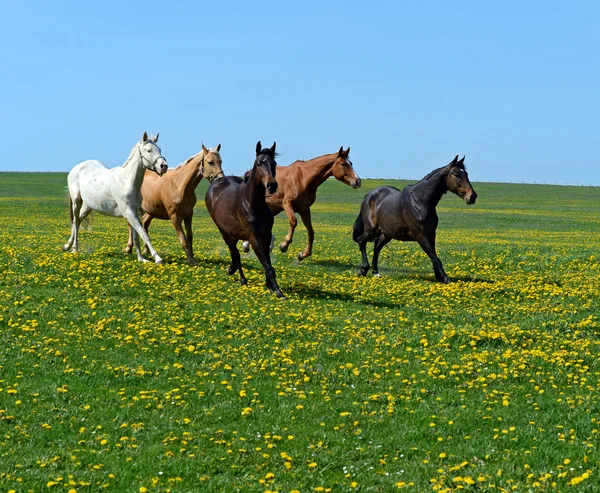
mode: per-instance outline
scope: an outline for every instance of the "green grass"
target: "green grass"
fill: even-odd
[[[170,223],[155,220],[149,234],[167,265],[141,264],[121,253],[128,237],[124,220],[95,215],[81,235],[81,252],[77,255],[60,252],[69,234],[66,174],[1,173],[0,186],[0,491],[186,491],[386,491],[400,488],[412,491],[599,491],[598,469],[599,357],[600,195],[597,188],[475,183],[479,203],[470,207],[449,193],[439,205],[438,253],[453,283],[436,284],[429,260],[416,244],[393,242],[380,255],[381,278],[356,276],[360,255],[350,233],[363,196],[381,183],[402,187],[407,183],[367,179],[359,191],[330,180],[321,187],[312,213],[316,236],[313,257],[299,264],[295,258],[307,239],[301,224],[288,253],[273,252],[273,263],[287,301],[278,301],[264,289],[264,275],[253,253],[241,256],[250,285],[242,289],[237,276],[227,277],[228,253],[200,198],[194,219],[196,268],[189,268]],[[273,229],[279,242],[288,230],[282,214]],[[207,184],[202,181],[197,196],[203,197]]]

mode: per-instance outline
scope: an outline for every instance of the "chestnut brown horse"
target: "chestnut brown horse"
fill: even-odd
[[[312,255],[314,236],[310,208],[316,199],[317,188],[327,179],[332,176],[355,189],[361,187],[361,180],[357,175],[349,158],[350,147],[345,152],[342,145],[337,153],[324,155],[307,161],[298,160],[288,166],[277,166],[277,176],[278,188],[276,192],[267,196],[267,203],[273,214],[277,215],[284,210],[286,214],[290,225],[288,234],[280,245],[280,251],[286,252],[293,239],[294,231],[297,225],[296,212],[300,215],[308,234],[308,243],[304,251],[298,253],[297,257],[300,261]],[[243,246],[244,251],[249,251],[246,242]]]
[[[256,144],[256,158],[252,169],[245,180],[234,176],[228,176],[212,182],[206,194],[205,199],[208,211],[229,248],[232,260],[227,272],[230,276],[239,271],[241,284],[246,286],[247,282],[242,269],[240,256],[237,246],[238,240],[248,240],[265,271],[267,288],[281,298],[285,298],[277,283],[275,271],[271,265],[269,247],[272,235],[273,215],[266,203],[266,193],[272,194],[277,190],[275,153],[276,143],[270,148],[262,148],[260,141]]]
[[[204,176],[210,181],[223,176],[221,156],[219,152],[221,147],[220,144],[215,148],[208,149],[202,144],[202,151],[189,158],[182,164],[170,170],[157,180],[152,173],[146,172],[141,190],[142,196],[142,203],[141,207],[144,212],[141,223],[147,233],[151,222],[155,218],[166,220],[170,219],[178,235],[180,243],[186,253],[188,264],[197,265],[193,253],[193,242],[192,221],[194,209],[197,201],[195,190]],[[131,253],[133,243],[132,232],[130,226],[128,243],[125,252]],[[182,222],[185,226],[187,236],[183,233]]]
[[[374,251],[372,263],[373,274],[378,275],[378,259],[381,249],[393,239],[404,241],[417,241],[424,251],[431,259],[436,279],[441,282],[448,283],[449,279],[435,250],[436,229],[438,224],[436,207],[443,195],[448,191],[456,194],[468,204],[474,204],[477,196],[469,180],[464,163],[464,157],[459,161],[457,155],[452,162],[431,172],[422,180],[415,184],[407,186],[401,191],[394,187],[388,186],[379,187],[367,194],[362,201],[361,209],[353,227],[353,240],[358,243],[362,256],[361,275],[365,276],[369,269],[366,248],[367,242],[374,241]]]

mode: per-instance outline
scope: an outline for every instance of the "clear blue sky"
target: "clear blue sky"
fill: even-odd
[[[202,142],[211,147],[221,143],[225,173],[240,174],[253,165],[255,141],[270,145],[276,139],[282,165],[336,151],[341,145],[350,146],[354,166],[362,177],[418,178],[464,153],[472,181],[514,181],[600,185],[600,2],[569,2],[460,2],[325,2],[81,2],[3,2],[0,36],[2,68],[0,91],[1,170],[66,171],[82,160],[96,158],[110,166],[120,166],[143,131],[159,132],[162,151],[172,167],[200,150]]]

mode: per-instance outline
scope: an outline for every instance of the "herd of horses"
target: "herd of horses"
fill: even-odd
[[[78,234],[82,221],[93,211],[112,216],[126,218],[129,226],[129,239],[125,252],[130,253],[135,245],[138,260],[146,263],[140,244],[140,236],[147,251],[159,265],[164,263],[152,245],[147,231],[153,218],[171,221],[190,264],[194,265],[192,218],[197,199],[194,191],[203,177],[211,182],[205,197],[207,209],[230,251],[231,263],[227,271],[230,276],[239,271],[241,285],[247,285],[237,244],[242,239],[244,252],[251,247],[264,268],[267,288],[279,298],[285,298],[277,282],[275,271],[271,264],[270,253],[273,243],[272,229],[275,216],[284,210],[289,220],[289,231],[279,248],[285,253],[293,239],[298,213],[308,232],[308,245],[297,255],[300,261],[312,255],[314,236],[310,208],[315,201],[317,188],[331,176],[353,188],[359,188],[362,184],[349,158],[350,148],[305,161],[297,161],[288,166],[277,166],[276,142],[269,148],[257,143],[254,164],[243,178],[223,175],[220,145],[209,149],[202,145],[202,150],[174,169],[169,169],[158,145],[158,134],[153,137],[145,133],[122,166],[110,169],[99,161],[89,160],[76,165],[68,175],[71,228],[71,235],[63,250],[76,252],[78,248]],[[434,170],[417,183],[400,190],[391,186],[381,186],[365,195],[353,229],[353,239],[358,245],[362,256],[361,275],[365,276],[370,269],[365,246],[369,242],[375,243],[371,271],[378,276],[378,259],[381,249],[393,239],[404,241],[416,241],[431,259],[436,279],[447,284],[449,279],[436,252],[435,241],[438,222],[436,207],[442,196],[449,191],[456,194],[468,204],[474,204],[477,196],[469,180],[464,161],[456,156],[449,164]]]

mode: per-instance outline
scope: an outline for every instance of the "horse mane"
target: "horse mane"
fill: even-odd
[[[124,168],[130,163],[135,152],[139,147],[142,143],[142,142],[141,138],[133,147],[128,158],[122,166]],[[151,134],[148,136],[148,140],[151,141],[154,139],[154,136],[155,135]]]
[[[259,155],[267,155],[273,158],[274,159],[280,155],[279,153],[271,151],[271,149],[269,148],[264,148],[258,153],[257,157]]]
[[[181,163],[174,168],[170,168],[166,171],[170,171],[177,170],[185,166],[198,156],[203,155],[204,151],[202,149],[201,151],[190,157],[185,161]],[[208,151],[216,155],[221,159],[220,152],[215,149],[217,148],[208,148]]]
[[[447,168],[453,167],[457,167],[459,169],[467,171],[466,170],[466,166],[463,161],[458,161],[455,163],[449,163],[448,165],[435,169],[428,174],[423,178],[423,180],[427,180],[429,179],[441,171]]]

